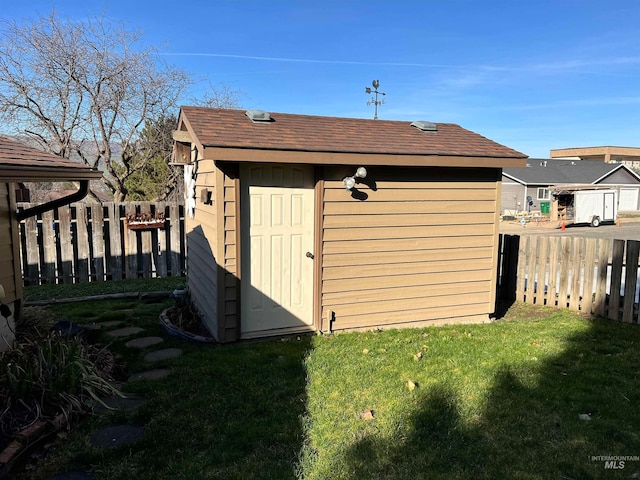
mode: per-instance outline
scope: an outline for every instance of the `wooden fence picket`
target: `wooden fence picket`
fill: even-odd
[[[581,311],[588,314],[591,314],[593,310],[593,296],[594,276],[595,272],[597,239],[593,238],[585,238],[584,265],[584,285],[583,289]]]
[[[606,302],[607,298],[606,290],[609,261],[609,257],[611,249],[611,241],[607,239],[600,239],[598,243],[599,247],[597,257],[598,271],[596,283],[595,303],[596,301],[595,310],[596,315],[604,318],[608,315]]]
[[[569,308],[576,311],[580,310],[581,291],[581,285],[584,272],[583,271],[583,239],[579,237],[574,237],[572,240],[572,253],[570,261],[570,264],[565,263],[565,268],[571,271],[570,292],[568,303],[569,303]]]
[[[73,262],[74,258],[73,249],[73,238],[71,228],[71,222],[72,222],[70,206],[66,205],[58,208],[58,220],[59,236],[61,271],[58,282],[61,283],[73,283]]]
[[[91,205],[91,224],[92,228],[91,237],[91,244],[92,260],[91,264],[93,281],[105,281],[105,242],[103,238],[104,232],[104,217],[103,208],[99,205],[95,205]]]
[[[183,209],[180,204],[165,202],[136,202],[120,203],[111,202],[103,204],[92,204],[78,203],[61,207],[24,220],[20,226],[23,276],[26,286],[48,283],[74,283],[144,277],[146,278],[182,275],[185,268],[184,222]],[[126,214],[143,216],[142,226],[139,217],[133,217],[132,229],[128,227]],[[150,218],[157,220],[152,226],[145,223]],[[31,204],[19,204],[19,208],[30,208]]]
[[[75,269],[75,274],[76,282],[81,283],[85,283],[89,281],[90,269],[90,238],[88,234],[89,229],[88,224],[87,212],[86,208],[80,208],[76,206],[75,208],[76,216],[75,226],[76,225],[74,242],[77,256],[74,260],[76,266]]]
[[[557,291],[558,259],[559,247],[559,237],[551,237],[549,240],[549,270],[547,294],[547,301],[546,305],[552,307],[556,307],[558,294]]]
[[[558,302],[557,304],[558,308],[567,308],[568,306],[567,300],[569,291],[569,273],[570,271],[567,267],[569,261],[571,250],[571,239],[567,237],[561,237],[560,241],[559,266],[560,277],[558,291]]]
[[[624,291],[623,312],[622,320],[628,323],[632,322],[634,311],[635,298],[637,282],[637,269],[640,250],[640,242],[631,240],[630,239],[627,243]]]
[[[614,240],[613,244],[611,264],[611,277],[610,292],[608,310],[608,318],[614,320],[618,319],[619,311],[621,292],[621,279],[623,263],[623,258],[625,242],[622,240]]]
[[[630,240],[615,240],[575,237],[542,236],[538,238],[532,235],[523,236],[509,235],[500,241],[499,296],[496,300],[522,302],[569,309],[625,322],[640,323],[640,312],[638,294],[639,283],[640,241]],[[520,248],[516,250],[511,246],[519,244]],[[517,272],[514,280],[513,273]]]

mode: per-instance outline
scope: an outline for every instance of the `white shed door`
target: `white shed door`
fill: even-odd
[[[621,188],[620,193],[619,202],[619,206],[618,210],[625,211],[633,211],[638,210],[638,196],[639,192],[638,188]]]
[[[304,165],[269,165],[243,164],[241,168],[242,203],[241,312],[241,338],[249,338],[311,329],[313,323],[313,259],[314,233],[314,190],[313,167]]]

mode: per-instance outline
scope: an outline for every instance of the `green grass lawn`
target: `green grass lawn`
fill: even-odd
[[[170,338],[163,346],[178,346],[186,351],[182,357],[164,362],[174,371],[166,379],[129,384],[125,390],[144,396],[147,403],[137,410],[96,416],[76,427],[65,442],[54,447],[35,472],[21,474],[22,478],[47,479],[58,470],[90,468],[98,479],[424,479],[536,479],[635,478],[640,475],[640,461],[627,461],[624,469],[605,469],[604,461],[591,461],[591,455],[640,455],[640,327],[584,318],[570,312],[515,305],[501,321],[483,325],[381,331],[270,340],[224,346],[201,346]],[[129,324],[144,326],[147,335],[163,334],[157,314],[169,304],[165,302],[117,300],[54,306],[55,312],[77,322],[92,322],[123,317]],[[114,421],[146,425],[146,438],[135,446],[104,452],[89,448],[86,435],[94,428]],[[111,346],[130,373],[144,370],[142,354],[114,341]]]

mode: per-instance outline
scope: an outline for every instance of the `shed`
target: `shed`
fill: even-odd
[[[485,321],[494,310],[501,168],[524,166],[527,156],[454,124],[356,119],[209,108],[182,106],[174,139],[174,162],[185,163],[188,218],[186,222],[188,287],[192,301],[211,332],[220,342],[308,331],[331,331],[378,327],[400,327],[442,323]]]
[[[20,262],[20,245],[18,231],[18,220],[79,200],[85,196],[89,188],[89,180],[101,178],[102,174],[85,166],[24,145],[17,141],[4,137],[0,137],[0,309],[0,351],[4,349],[13,342],[15,322],[20,319],[22,303],[22,276]],[[16,191],[22,191],[20,183],[37,181],[51,181],[55,182],[80,181],[80,187],[78,191],[66,197],[16,213]]]

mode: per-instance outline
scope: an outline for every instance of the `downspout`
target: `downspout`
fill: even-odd
[[[80,180],[80,186],[78,191],[72,194],[53,201],[32,207],[18,212],[17,216],[18,222],[29,217],[37,215],[74,202],[82,200],[89,193],[89,180]]]

